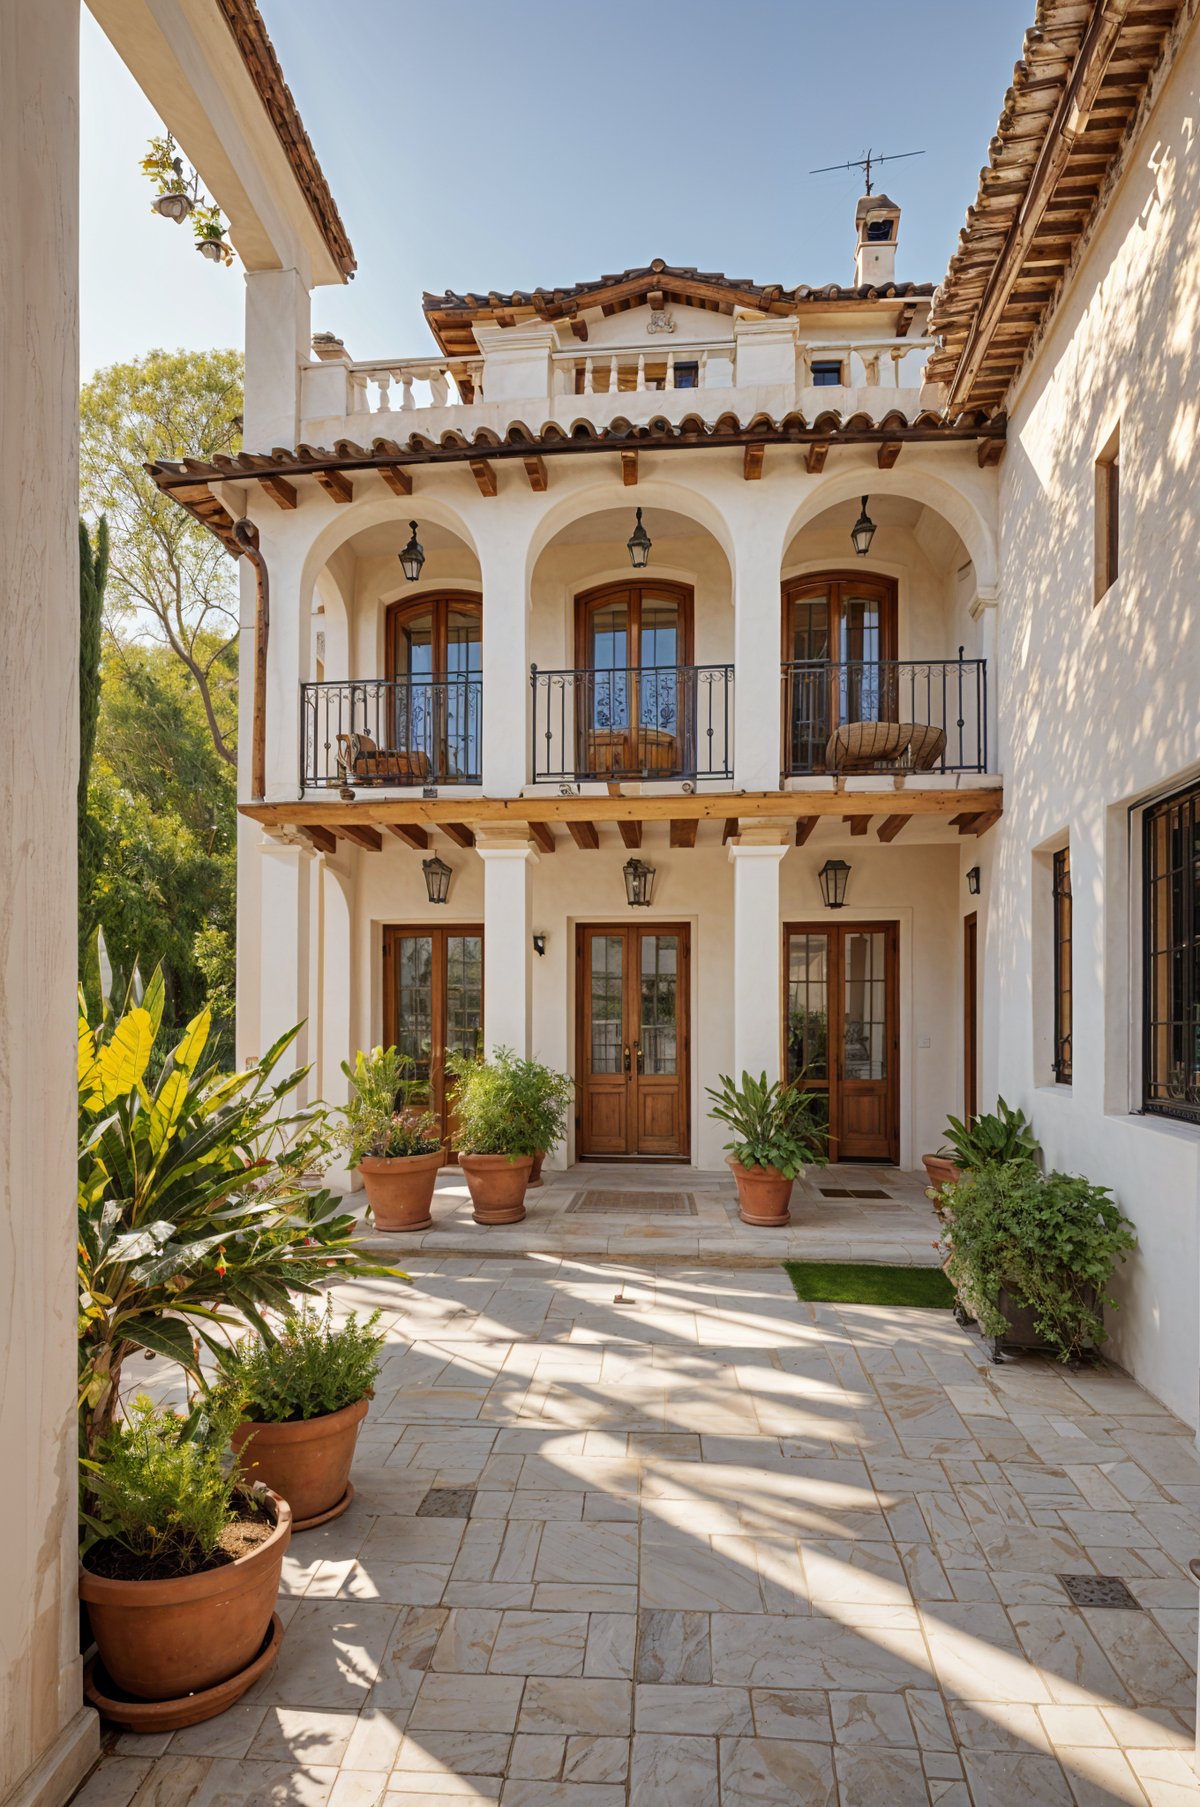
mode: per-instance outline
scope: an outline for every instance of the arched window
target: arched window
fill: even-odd
[[[896,717],[895,668],[897,641],[896,583],[888,577],[851,571],[837,571],[799,576],[783,585],[783,657],[785,684],[785,770],[792,773],[824,771],[830,736],[840,725],[892,721]]]
[[[579,740],[577,767],[580,776],[661,775],[687,772],[694,764],[694,702],[688,674],[692,663],[693,593],[686,585],[647,582],[605,586],[577,597],[576,660],[580,675],[576,693],[576,717]]]
[[[447,591],[392,604],[387,613],[387,672],[392,698],[394,745],[410,754],[414,776],[435,782],[478,781],[481,769],[482,607],[480,596],[471,592]]]

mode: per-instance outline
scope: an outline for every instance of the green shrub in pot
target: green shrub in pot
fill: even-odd
[[[343,1110],[344,1124],[338,1138],[350,1167],[358,1167],[365,1158],[398,1159],[438,1152],[441,1142],[437,1120],[427,1106],[428,1088],[412,1078],[413,1061],[393,1047],[376,1047],[368,1053],[358,1049],[353,1067],[344,1060],[341,1066],[352,1092]]]
[[[455,1148],[472,1197],[477,1222],[499,1224],[519,1221],[524,1215],[524,1198],[535,1158],[563,1134],[570,1082],[533,1061],[518,1058],[510,1049],[498,1047],[490,1060],[450,1053],[445,1064],[454,1085]]]
[[[822,1120],[820,1099],[796,1085],[768,1081],[765,1070],[757,1080],[744,1071],[739,1084],[722,1075],[718,1087],[706,1089],[713,1106],[709,1114],[732,1130],[734,1139],[725,1145],[738,1188],[740,1214],[745,1222],[771,1227],[787,1222],[793,1181],[808,1166],[825,1164],[826,1126]]]
[[[950,1154],[961,1171],[966,1172],[1008,1163],[1019,1163],[1036,1167],[1040,1158],[1040,1149],[1027,1119],[1021,1110],[1010,1107],[1002,1097],[998,1097],[996,1111],[978,1114],[968,1126],[955,1116],[949,1116],[946,1137],[947,1149],[941,1152]]]

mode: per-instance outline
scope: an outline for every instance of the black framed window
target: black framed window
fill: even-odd
[[[1070,852],[1068,847],[1054,853],[1052,868],[1054,981],[1054,1076],[1057,1083],[1070,1085],[1072,1078],[1072,906]]]
[[[814,360],[812,364],[812,385],[817,386],[840,386],[843,382],[843,362],[839,360]]]
[[[1200,783],[1147,809],[1144,819],[1144,856],[1145,992],[1143,1046],[1143,1109],[1200,1124]]]

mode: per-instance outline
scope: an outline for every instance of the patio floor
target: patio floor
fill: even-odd
[[[387,1279],[338,1287],[339,1302],[382,1306],[389,1349],[355,1464],[356,1501],[341,1521],[295,1538],[285,1569],[285,1642],[277,1670],[222,1719],[155,1740],[119,1739],[76,1800],[81,1807],[318,1807],[733,1807],[1171,1807],[1200,1799],[1191,1753],[1197,1594],[1185,1565],[1200,1549],[1200,1463],[1190,1432],[1133,1383],[1110,1370],[1070,1373],[1034,1358],[995,1368],[948,1312],[800,1305],[780,1268],[622,1267],[551,1255],[473,1261],[416,1257],[411,1288]],[[1060,1574],[1123,1577],[1132,1608],[1072,1605]]]
[[[517,1225],[481,1227],[474,1222],[465,1180],[456,1166],[440,1173],[433,1208],[434,1228],[422,1233],[384,1236],[366,1229],[370,1241],[381,1248],[471,1255],[545,1252],[629,1261],[682,1260],[736,1265],[796,1259],[936,1265],[937,1219],[924,1192],[926,1176],[888,1167],[846,1164],[810,1171],[793,1191],[790,1226],[778,1231],[744,1225],[738,1216],[736,1188],[729,1170],[703,1171],[679,1165],[587,1163],[545,1174],[545,1184],[526,1194],[527,1219]],[[616,1199],[596,1211],[578,1211],[579,1204],[596,1193],[629,1196],[628,1210],[613,1209]],[[665,1216],[655,1212],[651,1196],[682,1195],[688,1208]],[[360,1192],[348,1195],[348,1202],[361,1211],[366,1197]]]

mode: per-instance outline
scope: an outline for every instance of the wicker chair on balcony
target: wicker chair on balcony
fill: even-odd
[[[885,769],[932,770],[944,754],[946,739],[944,730],[930,725],[890,721],[843,722],[829,737],[826,748],[826,767],[831,773],[858,774]]]
[[[364,732],[338,733],[336,737],[338,748],[337,762],[338,774],[343,785],[400,785],[424,783],[428,780],[431,769],[429,756],[424,750],[379,748],[373,738]]]

